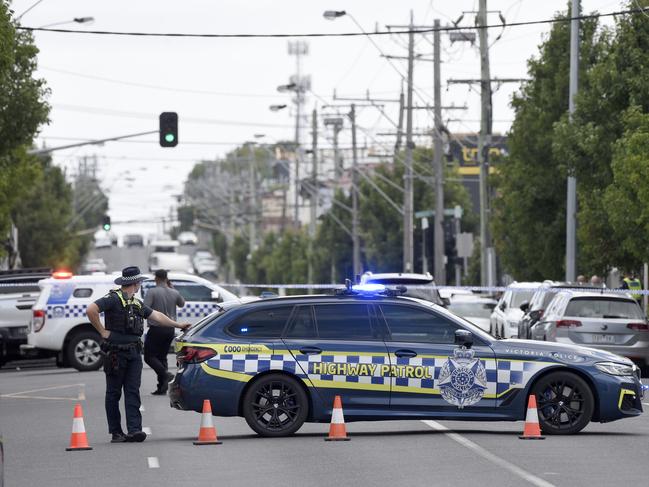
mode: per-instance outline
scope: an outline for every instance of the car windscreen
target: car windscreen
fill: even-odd
[[[611,298],[575,298],[570,301],[565,312],[565,316],[573,317],[590,318],[633,319],[644,320],[645,318],[640,307],[636,301]]]
[[[522,303],[526,301],[530,301],[535,291],[521,291],[514,289],[512,293],[512,298],[510,307],[515,308],[519,308]]]
[[[453,313],[462,317],[466,317],[489,318],[495,306],[495,303],[469,302],[451,302],[447,309]]]

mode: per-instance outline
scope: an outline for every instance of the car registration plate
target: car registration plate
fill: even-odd
[[[598,343],[611,344],[615,343],[615,337],[614,335],[606,334],[593,334],[592,337],[593,343]]]

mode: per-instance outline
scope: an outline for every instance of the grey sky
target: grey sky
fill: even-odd
[[[39,50],[39,73],[51,89],[51,123],[43,129],[39,141],[54,146],[75,142],[67,139],[93,139],[157,129],[157,116],[162,111],[177,111],[180,117],[179,144],[175,149],[160,149],[155,135],[125,142],[61,151],[55,155],[55,162],[72,170],[79,156],[98,154],[103,187],[110,189],[110,214],[115,221],[141,216],[153,218],[168,214],[173,194],[181,193],[183,181],[196,160],[217,157],[259,133],[267,134],[267,142],[294,137],[292,111],[270,112],[268,106],[274,103],[290,103],[289,96],[275,91],[295,71],[294,58],[287,54],[287,39],[190,39],[115,37],[37,32],[35,37]],[[478,6],[474,0],[397,2],[385,0],[346,1],[250,0],[195,1],[143,0],[136,1],[45,0],[22,18],[23,25],[35,27],[89,15],[96,19],[88,28],[99,30],[206,33],[272,33],[351,32],[358,30],[349,17],[327,22],[321,15],[325,9],[343,9],[351,13],[366,30],[408,22],[410,8],[414,11],[416,24],[430,25],[438,17],[443,25]],[[380,55],[366,37],[309,39],[310,53],[304,60],[303,73],[311,75],[313,92],[330,102],[334,88],[339,95],[363,95],[368,88],[373,96],[398,97],[401,77]],[[468,105],[469,110],[444,113],[444,118],[462,118],[447,125],[454,132],[476,131],[479,126],[479,93],[464,86],[446,87],[447,78],[479,77],[478,49],[465,44],[452,46],[443,35],[443,104]],[[526,60],[534,54],[549,25],[507,28],[490,50],[492,77],[526,77]],[[491,0],[489,10],[501,10],[508,22],[546,19],[567,5],[566,1]],[[392,147],[394,140],[373,134],[391,130],[390,123],[374,109],[362,109],[358,123],[373,135],[359,137],[369,145]],[[507,132],[513,116],[508,104],[517,85],[506,85],[494,94],[494,131]],[[432,104],[432,63],[422,61],[415,66],[415,83],[422,98]],[[405,56],[406,35],[374,38],[385,53]],[[625,9],[625,1],[583,0],[583,12],[609,12]],[[416,38],[416,52],[432,53],[431,36]],[[415,117],[417,128],[431,127],[431,115],[419,109]],[[34,0],[14,1],[13,9],[21,14]],[[313,95],[308,96],[307,111],[323,103]],[[118,179],[129,172],[134,181],[124,184]],[[473,25],[473,16],[467,13],[461,25]],[[492,42],[501,30],[494,28],[488,33]],[[396,104],[385,109],[396,120]],[[491,14],[488,23],[499,23],[497,14]],[[402,74],[406,72],[404,62],[396,61]],[[155,225],[139,226],[147,231],[156,231]],[[431,144],[428,139],[419,139],[418,144]],[[64,27],[83,28],[87,26],[70,24]],[[118,233],[127,230],[116,226]]]

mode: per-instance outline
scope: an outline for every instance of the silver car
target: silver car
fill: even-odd
[[[633,359],[644,364],[649,364],[649,326],[647,318],[638,304],[631,296],[625,293],[590,292],[565,290],[558,293],[550,303],[545,313],[539,322],[532,327],[532,339],[545,340],[591,347],[603,350]]]

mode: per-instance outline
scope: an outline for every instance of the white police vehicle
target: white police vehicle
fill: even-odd
[[[57,364],[61,366],[71,366],[81,371],[96,370],[102,366],[102,358],[99,347],[100,337],[90,323],[86,315],[87,306],[117,287],[114,283],[117,274],[74,276],[70,273],[55,273],[54,277],[39,281],[41,292],[32,309],[32,317],[27,338],[27,345],[22,346],[25,353],[38,349],[43,355],[57,356]],[[194,323],[219,308],[218,303],[240,299],[236,295],[202,278],[189,274],[169,273],[169,279],[186,301],[185,307],[178,309],[178,321]],[[147,291],[156,285],[151,275],[147,277],[136,297],[143,299]]]

